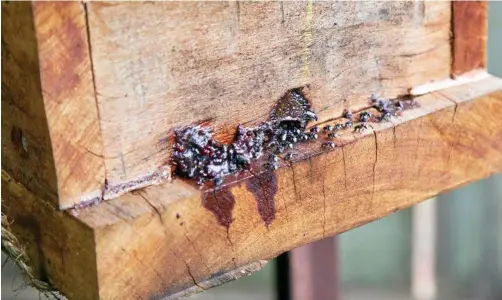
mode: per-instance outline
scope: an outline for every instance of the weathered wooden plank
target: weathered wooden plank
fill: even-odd
[[[50,137],[45,113],[39,76],[39,64],[31,5],[29,2],[2,2],[2,69],[2,113],[1,129],[2,159],[2,169],[7,171],[12,177],[21,182],[29,189],[45,200],[54,203],[58,202],[58,188]]]
[[[102,145],[95,98],[87,32],[85,10],[82,3],[74,2],[2,2],[2,133],[2,168],[46,201],[52,202],[61,208],[68,208],[82,202],[101,197],[105,179]]]
[[[218,191],[200,190],[190,183],[180,180],[157,186],[152,186],[88,208],[73,211],[73,217],[68,213],[47,213],[27,190],[14,187],[8,176],[3,176],[2,205],[5,212],[14,218],[22,216],[39,229],[41,240],[29,234],[25,238],[31,253],[39,253],[36,263],[41,264],[52,283],[64,293],[78,299],[125,299],[160,297],[186,291],[202,291],[207,287],[203,283],[248,263],[270,258],[301,245],[334,235],[387,215],[450,189],[488,176],[502,170],[502,80],[492,77],[485,80],[418,97],[420,107],[403,111],[402,115],[387,123],[371,123],[372,127],[363,133],[344,132],[339,139],[343,146],[328,151],[320,148],[320,141],[300,145],[298,158],[291,166],[283,164],[274,172],[253,168],[254,172],[228,179]],[[20,233],[27,222],[15,222]],[[46,263],[46,259],[54,256],[63,257]],[[50,226],[45,225],[46,219],[51,221]],[[96,268],[89,271],[89,264]]]
[[[54,158],[58,181],[59,208],[66,208],[101,197],[105,181],[105,172],[101,137],[93,83],[93,77],[87,32],[87,25],[85,4],[78,2],[33,2],[33,12],[40,67],[39,73],[45,108],[51,139]]]
[[[457,76],[475,69],[484,69],[486,66],[486,57],[487,25],[488,21],[487,16],[487,1],[482,0],[480,1],[456,1],[452,2],[453,9],[452,24],[452,29],[453,35],[452,46],[453,56],[452,75]]]
[[[87,3],[92,55],[108,182],[112,188],[104,196],[109,198],[159,180],[164,172],[159,170],[170,156],[170,146],[164,142],[174,128],[209,120],[219,139],[229,140],[238,124],[253,125],[266,119],[274,103],[289,89],[309,85],[308,97],[322,121],[341,114],[343,108],[365,106],[370,92],[391,97],[406,94],[411,87],[431,81],[449,77],[451,64],[450,33],[451,6],[449,2],[366,2],[362,1],[346,2],[279,1],[275,2],[209,2]]]

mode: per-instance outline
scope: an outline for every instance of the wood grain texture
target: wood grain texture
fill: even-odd
[[[44,200],[51,202],[60,208],[68,208],[80,203],[101,197],[105,179],[105,173],[96,102],[95,100],[84,5],[78,2],[2,2],[2,133],[2,168]]]
[[[50,133],[58,181],[59,207],[66,208],[100,197],[104,188],[105,174],[101,136],[98,119],[98,114],[95,97],[87,31],[85,4],[78,2],[33,2],[33,11],[40,66],[39,74],[42,88],[46,115]]]
[[[12,231],[26,250],[31,261],[36,276],[41,279],[50,283],[62,291],[70,299],[97,299],[97,268],[95,253],[95,246],[93,238],[93,230],[67,213],[59,211],[52,205],[41,200],[2,169],[2,185],[1,196],[2,214],[6,214],[12,221]]]
[[[39,74],[40,67],[38,57],[35,28],[33,20],[31,2],[2,2],[2,48],[1,52],[2,66],[2,82],[1,121],[2,169],[7,171],[11,176],[45,200],[54,204],[58,204],[58,187],[51,143],[45,111]]]
[[[320,141],[302,145],[301,154],[292,165],[283,164],[274,172],[262,172],[258,167],[238,178],[229,178],[218,191],[200,190],[181,180],[146,188],[94,206],[64,214],[47,214],[31,196],[19,196],[20,187],[12,187],[3,175],[2,206],[9,215],[28,218],[34,224],[44,224],[46,217],[58,228],[39,227],[43,241],[27,236],[30,248],[38,249],[41,257],[52,256],[53,252],[64,258],[45,265],[43,259],[36,261],[43,264],[50,280],[64,293],[78,299],[116,299],[159,298],[185,291],[204,291],[205,282],[249,263],[274,257],[293,248],[340,233],[382,217],[448,190],[502,171],[502,79],[492,78],[417,97],[420,107],[408,110],[388,123],[372,123],[373,128],[361,133],[346,132],[339,137],[343,146],[328,151],[320,148]],[[67,235],[63,250],[57,250],[63,239],[57,237],[49,238],[55,234]],[[79,274],[73,285],[64,277]],[[13,222],[21,231],[26,222]],[[81,266],[86,262],[97,269]],[[78,289],[84,281],[86,291]],[[76,255],[80,257],[78,262],[72,262]]]
[[[488,21],[487,16],[487,1],[482,0],[480,1],[456,1],[452,2],[453,14],[452,18],[453,46],[453,56],[452,75],[457,76],[476,69],[483,69],[486,67],[487,47],[487,25]]]
[[[104,195],[108,198],[151,183],[158,169],[169,159],[170,147],[166,141],[173,128],[208,120],[222,141],[232,137],[237,124],[252,125],[266,119],[273,105],[288,89],[309,85],[308,97],[322,121],[340,114],[343,108],[365,105],[371,92],[390,97],[406,94],[411,87],[431,81],[449,77],[451,64],[450,33],[451,6],[449,2],[335,2],[183,2],[112,3],[92,2],[87,4],[92,55],[105,156],[107,177],[110,186],[124,186]]]

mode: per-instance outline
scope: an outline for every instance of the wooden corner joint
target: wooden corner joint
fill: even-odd
[[[200,190],[182,180],[146,188],[71,214],[40,206],[42,201],[3,175],[3,209],[14,219],[13,230],[21,234],[39,272],[71,299],[122,299],[176,297],[207,289],[219,283],[259,269],[263,259],[269,259],[298,246],[337,234],[387,215],[450,189],[488,176],[502,169],[502,79],[489,78],[417,97],[420,107],[408,110],[387,122],[373,123],[371,128],[359,133],[348,132],[339,137],[340,148],[321,148],[322,140],[306,144],[294,162],[281,164],[278,170],[246,174],[214,190]]]

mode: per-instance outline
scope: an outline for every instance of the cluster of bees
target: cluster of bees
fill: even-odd
[[[354,132],[360,132],[367,129],[370,121],[390,121],[391,117],[398,115],[403,109],[416,105],[413,99],[399,101],[395,100],[385,99],[372,95],[370,99],[371,105],[379,112],[379,116],[374,116],[368,111],[363,111],[358,114],[356,119],[350,110],[345,110],[342,115],[347,121],[325,126],[322,129],[316,125],[307,130],[307,124],[311,121],[317,121],[317,116],[312,110],[310,105],[300,92],[296,90],[291,90],[283,97],[273,111],[269,120],[253,128],[246,128],[240,125],[238,126],[234,140],[230,145],[221,144],[213,139],[211,130],[200,126],[188,127],[175,132],[175,140],[171,161],[175,169],[175,174],[186,178],[195,179],[196,183],[200,185],[207,181],[212,181],[216,187],[223,183],[223,177],[236,171],[249,170],[251,166],[251,162],[260,158],[266,153],[268,157],[263,167],[267,169],[274,170],[278,168],[279,158],[289,162],[296,154],[291,151],[296,143],[313,141],[318,139],[323,133],[328,141],[322,143],[322,148],[334,148],[338,146],[333,140],[338,137],[340,131],[353,128]]]
[[[201,185],[208,181],[212,181],[216,187],[223,183],[223,177],[235,172],[250,169],[252,161],[261,158],[266,151],[271,156],[265,168],[277,169],[278,155],[293,149],[294,145],[299,142],[317,139],[317,134],[310,132],[304,132],[308,122],[317,120],[317,115],[313,112],[309,103],[298,90],[291,90],[282,98],[272,112],[269,120],[251,128],[246,128],[241,125],[237,127],[236,134],[233,142],[229,145],[222,144],[213,139],[211,130],[200,126],[188,127],[176,131],[171,162],[174,168],[175,175],[195,180],[197,184]],[[293,153],[285,153],[284,160],[293,158]]]

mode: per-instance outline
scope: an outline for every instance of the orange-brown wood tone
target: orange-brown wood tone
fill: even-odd
[[[365,132],[344,131],[338,139],[342,146],[331,150],[321,148],[321,141],[303,145],[300,156],[290,165],[284,164],[274,172],[261,170],[258,165],[242,177],[227,180],[218,190],[201,190],[182,180],[146,188],[94,206],[70,212],[59,212],[39,200],[3,171],[2,210],[15,220],[12,228],[24,241],[35,260],[37,267],[55,286],[72,299],[115,299],[158,298],[163,295],[180,296],[207,289],[217,283],[237,277],[235,269],[245,265],[244,270],[256,270],[266,260],[299,246],[342,232],[392,213],[445,191],[502,171],[502,79],[492,78],[417,97],[420,107],[407,110],[390,122],[375,123]]]
[[[476,69],[484,69],[486,65],[487,16],[487,1],[456,1],[452,2],[453,9],[452,28],[453,35],[452,46],[453,56],[452,75],[457,76]]]
[[[80,203],[101,197],[105,179],[102,145],[93,85],[93,80],[85,14],[85,5],[79,2],[10,2],[4,1],[2,7],[2,167],[45,201],[50,202],[61,208],[68,208]],[[11,134],[24,142],[9,141]]]
[[[267,260],[299,246],[334,235],[382,217],[450,189],[486,177],[502,169],[502,80],[484,73],[486,50],[486,2],[417,1],[284,2],[162,2],[134,3],[102,2],[2,2],[2,210],[14,221],[11,227],[30,255],[37,277],[46,279],[70,299],[144,299],[175,298],[195,293],[260,269]],[[192,182],[181,179],[169,180],[173,130],[202,122],[214,129],[216,138],[228,142],[239,123],[250,127],[266,119],[279,98],[289,89],[301,87],[319,119],[311,124],[332,124],[346,119],[340,118],[343,108],[376,112],[367,101],[371,94],[400,99],[416,91],[418,105],[390,118],[390,122],[370,122],[366,131],[342,130],[334,148],[321,147],[326,138],[297,145],[292,161],[280,160],[278,171],[264,170],[262,160],[255,161],[250,171],[227,176],[220,188],[199,188]],[[481,68],[481,76],[458,76]]]

